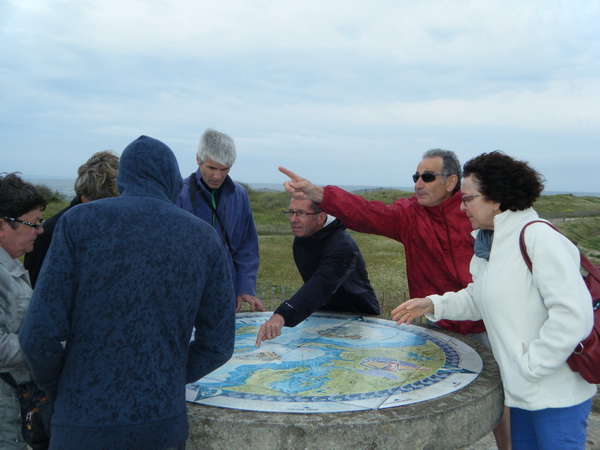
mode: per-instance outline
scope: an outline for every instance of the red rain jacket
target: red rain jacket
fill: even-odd
[[[437,207],[425,207],[419,204],[415,196],[409,199],[399,199],[390,206],[378,201],[368,201],[334,186],[326,186],[323,201],[319,206],[321,210],[340,219],[347,228],[360,232],[385,236],[400,242],[404,245],[409,292],[411,298],[460,290],[472,281],[469,265],[473,255],[474,240],[471,235],[472,227],[464,212],[460,210],[461,195],[460,191]],[[442,320],[436,323],[444,328],[463,334],[483,332],[485,328],[482,321],[458,321]]]

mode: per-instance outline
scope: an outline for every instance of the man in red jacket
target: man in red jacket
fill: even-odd
[[[460,208],[461,196],[460,192],[461,174],[460,164],[454,152],[435,149],[426,151],[413,176],[415,195],[408,199],[399,199],[390,205],[377,201],[368,201],[335,186],[319,187],[281,167],[281,171],[292,179],[284,184],[287,191],[296,199],[308,199],[318,203],[321,210],[338,218],[347,228],[360,232],[385,236],[401,242],[405,247],[406,267],[410,298],[463,289],[471,280],[469,266],[473,253],[472,225]],[[481,333],[485,331],[482,321],[439,321],[438,325],[449,330],[465,334]]]
[[[406,268],[410,298],[421,297],[436,293],[459,290],[472,281],[469,266],[473,253],[474,240],[471,235],[472,227],[466,215],[460,210],[461,196],[460,189],[462,173],[459,161],[454,152],[440,149],[426,151],[413,176],[415,194],[410,199],[399,199],[390,205],[377,201],[368,201],[335,186],[318,186],[282,167],[278,169],[291,179],[283,185],[293,198],[302,200],[307,199],[318,203],[321,210],[338,218],[347,228],[360,232],[385,236],[401,242],[405,248]],[[458,321],[442,320],[436,324],[446,329],[470,336],[485,343],[488,339],[482,321]],[[501,442],[511,442],[507,430],[494,430],[499,448],[506,448]]]

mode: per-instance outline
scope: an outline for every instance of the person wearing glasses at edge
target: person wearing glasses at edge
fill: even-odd
[[[262,341],[273,339],[280,335],[283,326],[294,327],[312,314],[316,309],[332,311],[379,315],[380,309],[375,293],[369,281],[364,259],[356,243],[339,220],[322,212],[314,202],[307,200],[298,200],[292,199],[285,214],[289,217],[291,229],[294,235],[293,248],[294,261],[304,282],[303,286],[288,300],[284,301],[274,312],[270,319],[261,326],[256,341],[257,348]]]
[[[422,297],[434,293],[460,290],[472,281],[469,266],[473,253],[474,240],[471,234],[472,229],[469,219],[460,211],[461,197],[460,191],[462,174],[460,163],[454,151],[440,149],[432,149],[425,152],[413,176],[415,194],[410,198],[400,198],[390,205],[377,201],[369,201],[335,186],[318,186],[283,167],[278,169],[290,178],[283,186],[294,199],[308,199],[316,202],[321,210],[338,218],[349,229],[360,232],[385,236],[403,243],[405,253],[407,278],[410,297]],[[482,320],[465,321],[439,320],[435,325],[476,339],[490,347]],[[505,411],[502,420],[494,430],[497,447],[502,450],[510,448],[509,419]]]
[[[221,239],[228,257],[236,298],[236,309],[240,310],[243,302],[248,302],[252,310],[266,311],[263,304],[256,296],[256,282],[259,265],[259,254],[258,237],[247,192],[242,185],[232,180],[229,173],[236,159],[236,146],[234,140],[228,135],[209,128],[202,134],[196,157],[198,168],[192,175],[184,179],[184,186],[176,204],[212,225]]]
[[[513,449],[586,449],[586,423],[597,386],[587,382],[567,365],[567,359],[582,340],[588,336],[593,326],[593,314],[591,298],[580,273],[580,254],[576,246],[564,236],[543,223],[529,226],[524,234],[527,252],[532,262],[532,272],[528,268],[519,249],[519,235],[526,224],[540,218],[532,206],[543,190],[542,176],[525,162],[517,160],[499,151],[478,155],[465,164],[461,211],[471,221],[475,240],[475,253],[470,266],[474,281],[462,290],[408,300],[392,311],[392,317],[398,324],[409,323],[426,313],[433,321],[443,317],[473,319],[482,317],[488,329],[492,351],[499,367],[504,388],[505,403],[510,409],[510,424]]]
[[[31,251],[36,238],[43,233],[42,222],[42,212],[46,206],[46,201],[32,185],[23,181],[18,175],[11,173],[0,177],[0,372],[9,372],[19,385],[31,381],[32,376],[22,354],[18,339],[18,335],[32,296],[32,289],[28,274],[18,259],[26,253]],[[15,389],[3,380],[0,380],[0,449],[26,449],[27,445],[22,436],[19,400]]]

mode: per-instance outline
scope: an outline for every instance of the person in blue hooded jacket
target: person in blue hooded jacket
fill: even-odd
[[[182,185],[178,164],[172,151],[162,142],[142,135],[126,147],[121,157],[117,183],[122,196],[97,200],[71,209],[62,216],[56,227],[51,247],[41,271],[19,338],[25,358],[32,368],[34,380],[54,402],[55,411],[51,421],[51,449],[163,449],[185,445],[188,433],[185,393],[185,384],[199,379],[226,362],[234,352],[235,302],[227,261],[217,235],[212,227],[174,204]]]
[[[244,302],[248,302],[252,310],[265,311],[262,301],[256,297],[256,282],[259,265],[259,254],[258,237],[247,192],[242,185],[232,180],[229,173],[236,159],[236,148],[234,140],[228,135],[209,128],[202,135],[196,157],[198,170],[184,180],[184,187],[176,204],[212,225],[220,236],[229,260],[238,311]]]

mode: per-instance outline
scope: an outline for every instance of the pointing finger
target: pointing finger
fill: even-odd
[[[255,345],[256,347],[260,347],[260,345],[263,340],[263,331],[262,326],[257,335],[257,337]]]
[[[279,171],[289,177],[291,181],[296,182],[297,182],[303,179],[301,177],[297,175],[293,172],[285,168],[280,166],[278,169],[279,169]]]

